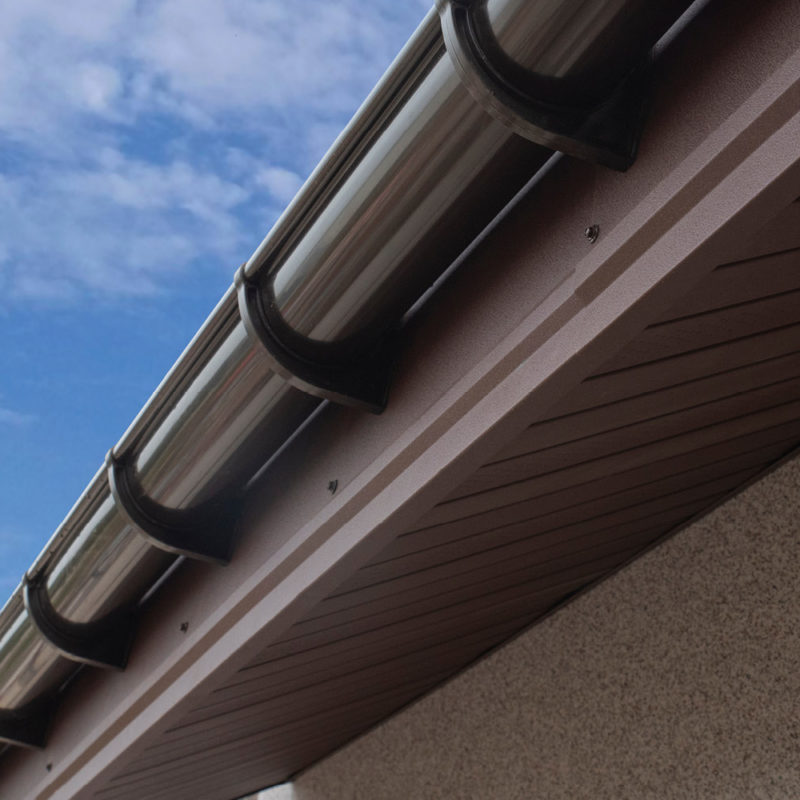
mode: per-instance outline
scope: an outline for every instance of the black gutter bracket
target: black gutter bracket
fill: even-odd
[[[0,742],[6,743],[31,749],[42,749],[46,746],[47,736],[57,703],[55,698],[46,697],[41,699],[37,699],[18,709],[0,709]]]
[[[34,575],[26,574],[23,580],[23,593],[24,603],[33,624],[45,640],[68,659],[98,667],[123,670],[126,666],[135,632],[137,616],[134,608],[122,608],[94,621],[79,624],[63,618],[54,607],[48,593],[44,572],[40,571]]]
[[[251,339],[261,344],[273,370],[293,386],[311,395],[378,414],[385,410],[394,358],[394,347],[391,334],[365,348],[363,357],[345,358],[331,357],[333,348],[325,343],[316,343],[300,336],[284,322],[276,308],[268,279],[263,287],[259,279],[247,276],[244,264],[235,272],[234,280],[241,319]]]
[[[601,104],[589,109],[543,102],[514,79],[514,70],[503,64],[502,50],[497,43],[486,13],[486,0],[436,0],[446,49],[459,76],[476,101],[492,116],[523,137],[549,148],[621,171],[625,170],[634,162],[644,119],[649,91],[651,68],[649,60],[633,69],[611,95]]]
[[[235,520],[232,512],[233,504],[224,501],[206,503],[187,509],[170,509],[159,504],[148,497],[138,486],[133,473],[132,460],[128,457],[117,457],[111,450],[106,457],[107,477],[110,491],[119,511],[138,532],[154,547],[170,553],[225,566],[230,562],[235,544]]]

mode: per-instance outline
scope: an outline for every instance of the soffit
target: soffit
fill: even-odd
[[[669,534],[715,505],[800,444],[800,203],[793,203],[731,262],[720,266],[560,401],[557,413],[535,422],[381,552],[194,708],[93,797],[105,799],[223,797],[285,780],[413,700]]]

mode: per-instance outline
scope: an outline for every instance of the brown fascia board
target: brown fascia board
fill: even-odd
[[[698,19],[665,67],[638,162],[624,177],[568,159],[557,163],[480,246],[413,323],[387,413],[377,419],[332,406],[326,407],[251,489],[243,516],[244,535],[237,556],[225,571],[188,563],[163,587],[148,610],[126,673],[84,673],[69,687],[45,752],[9,752],[0,765],[0,795],[9,797],[84,798],[190,709],[195,698],[211,690],[279,635],[503,446],[626,343],[796,197],[800,178],[800,65],[797,10],[780,1],[752,21],[743,2],[713,13],[725,15],[724,36],[712,37],[717,18]],[[582,235],[588,225],[599,224],[601,235],[593,246]],[[327,490],[332,479],[339,481],[335,495]],[[705,58],[701,71],[694,59]]]

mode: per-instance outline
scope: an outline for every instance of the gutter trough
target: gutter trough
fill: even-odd
[[[0,740],[20,746],[43,747],[60,690],[81,664],[124,670],[132,645],[141,601],[181,555],[225,565],[235,555],[237,516],[247,484],[325,399],[379,413],[386,405],[393,355],[400,343],[400,323],[408,310],[557,150],[620,170],[633,162],[647,98],[650,50],[690,4],[684,0],[482,0],[440,0],[252,257],[238,270],[232,286],[116,446],[0,613]]]

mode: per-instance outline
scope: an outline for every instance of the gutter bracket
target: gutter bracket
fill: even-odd
[[[635,159],[649,95],[651,68],[649,60],[633,69],[605,101],[590,109],[544,102],[516,83],[497,55],[502,52],[494,36],[486,11],[486,0],[436,0],[446,49],[462,82],[485,111],[519,135],[547,147],[575,157],[622,171],[630,167]]]
[[[123,670],[126,666],[135,631],[137,615],[133,608],[123,608],[91,622],[77,623],[63,618],[54,607],[47,592],[46,581],[43,570],[33,575],[26,574],[23,580],[23,594],[25,606],[34,625],[43,638],[66,658],[93,666]]]
[[[171,509],[160,505],[148,497],[138,486],[133,474],[131,458],[114,456],[113,450],[106,455],[107,477],[110,491],[119,511],[138,532],[151,544],[160,550],[194,559],[215,563],[224,566],[230,562],[235,544],[235,524],[230,503],[214,501],[186,509]]]
[[[31,702],[19,709],[0,709],[0,741],[30,749],[43,749],[46,744],[48,731],[57,703],[54,698],[46,697]]]
[[[276,307],[269,285],[262,289],[259,281],[246,275],[244,264],[236,271],[234,279],[241,318],[250,338],[262,345],[274,371],[295,387],[311,395],[378,414],[382,412],[386,406],[395,350],[391,335],[385,336],[362,357],[332,358],[333,348],[325,343],[317,343],[299,336],[282,319]],[[300,354],[298,345],[303,345],[305,350],[313,350],[310,355]]]

